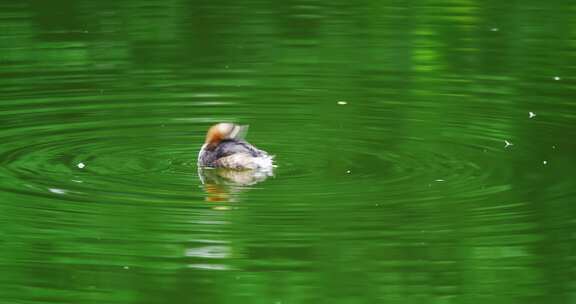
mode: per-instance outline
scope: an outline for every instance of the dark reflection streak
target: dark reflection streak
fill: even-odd
[[[33,19],[37,27],[44,29],[38,37],[41,41],[61,41],[80,40],[85,29],[83,25],[79,7],[78,6],[78,1],[70,0],[58,0],[50,2],[39,0],[27,0],[33,13]],[[57,10],[53,9],[55,7],[59,8]]]

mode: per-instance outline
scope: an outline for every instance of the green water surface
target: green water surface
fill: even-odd
[[[89,0],[1,0],[0,9],[0,303],[280,303],[576,303],[576,1],[419,0],[347,1],[299,0],[277,1]],[[250,125],[248,141],[276,156],[274,176],[252,179],[234,172],[212,172],[199,176],[195,160],[208,126],[225,120]]]

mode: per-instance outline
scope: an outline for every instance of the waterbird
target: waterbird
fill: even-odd
[[[210,127],[207,133],[205,141],[200,150],[198,156],[198,168],[224,168],[236,170],[253,170],[271,172],[274,166],[273,161],[273,157],[266,152],[257,148],[244,140],[248,129],[247,125],[239,125],[232,123],[219,123]]]

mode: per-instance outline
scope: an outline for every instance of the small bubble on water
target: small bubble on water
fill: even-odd
[[[85,168],[85,164],[81,162],[82,163],[78,163],[77,167],[81,169]]]
[[[346,173],[349,174],[351,173],[351,170],[347,170]]]
[[[537,116],[536,115],[534,112],[529,112],[529,118],[533,118]]]
[[[545,159],[543,162],[543,165],[547,165],[547,161]]]
[[[556,149],[556,146],[554,145],[553,144],[552,149]]]
[[[443,182],[446,180],[442,179],[437,179],[434,181],[439,182]]]
[[[131,268],[128,266],[123,266],[123,269],[128,270]]]
[[[346,105],[347,103],[347,101],[338,101],[337,104],[340,105]]]
[[[554,80],[558,81],[562,79],[558,76],[556,76],[555,75]]]
[[[492,30],[491,31],[495,32],[499,31],[499,28],[495,27],[490,29]]]
[[[512,144],[514,143],[509,142],[508,140],[504,140],[505,144],[505,148],[507,148],[514,145]]]

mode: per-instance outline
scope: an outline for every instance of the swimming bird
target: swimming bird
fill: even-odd
[[[266,152],[255,147],[243,139],[248,131],[248,126],[242,126],[231,123],[218,123],[209,128],[205,141],[198,155],[198,167],[226,168],[237,170],[254,170],[271,172],[273,168],[273,157]]]

